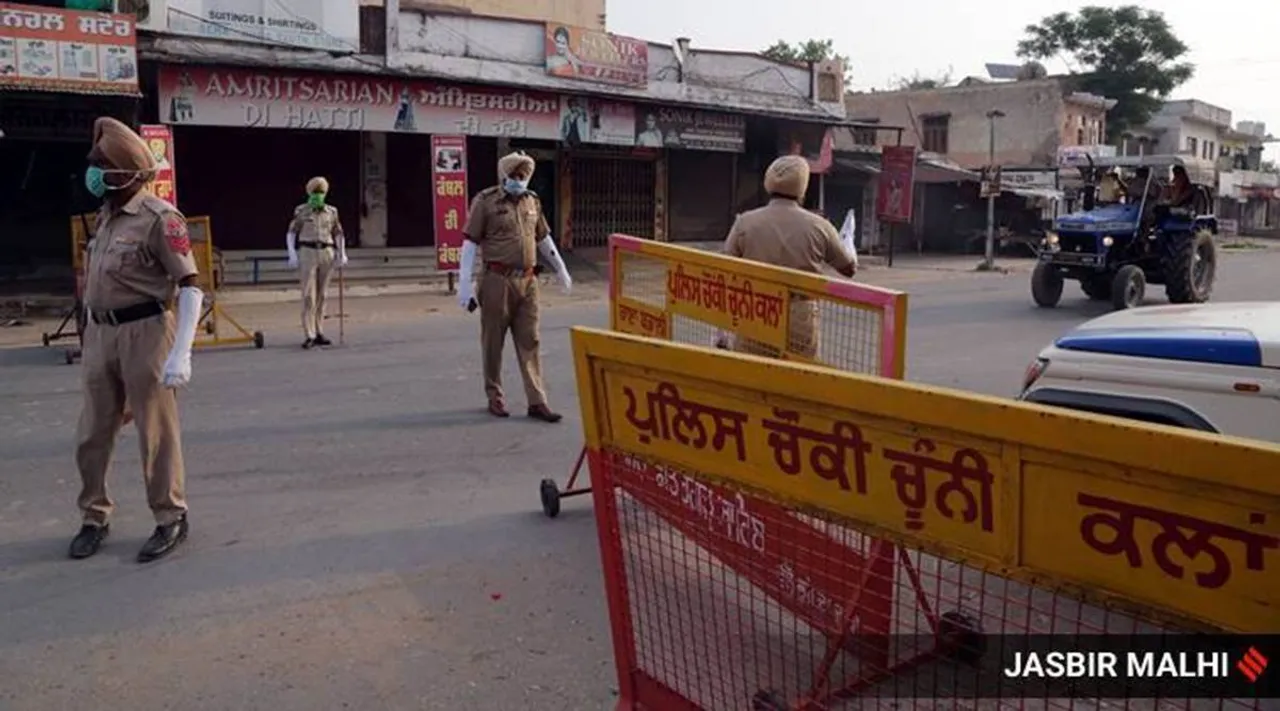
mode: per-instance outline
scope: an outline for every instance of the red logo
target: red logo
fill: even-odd
[[[1236,665],[1237,669],[1252,683],[1257,681],[1260,676],[1264,673],[1268,665],[1268,658],[1265,656],[1254,647],[1250,647]]]

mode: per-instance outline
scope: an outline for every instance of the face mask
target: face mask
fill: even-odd
[[[325,206],[325,193],[313,193],[308,196],[308,204],[314,209],[319,209]]]
[[[91,165],[85,171],[85,186],[89,193],[96,198],[102,198],[108,191],[125,189],[134,183],[137,179],[139,174],[135,171],[115,170],[107,170],[100,167]],[[108,186],[104,178],[107,173],[131,173],[132,177],[129,182],[122,186]]]
[[[520,195],[527,191],[528,180],[519,180],[512,178],[508,178],[504,181],[503,188],[508,194],[515,195]]]

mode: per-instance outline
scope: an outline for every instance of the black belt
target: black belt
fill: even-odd
[[[297,242],[298,246],[315,249],[329,249],[334,247],[334,244],[315,242]]]
[[[131,306],[107,311],[90,311],[90,317],[95,324],[117,326],[159,315],[165,312],[165,306],[159,302],[145,302]]]
[[[541,265],[537,265],[529,268],[518,268],[499,262],[486,262],[484,267],[488,270],[503,275],[515,275],[532,276],[541,274],[542,270]]]

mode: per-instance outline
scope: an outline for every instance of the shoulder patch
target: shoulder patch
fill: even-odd
[[[190,255],[191,249],[188,227],[185,220],[181,215],[174,213],[164,217],[164,236],[169,247],[172,251],[183,256]]]

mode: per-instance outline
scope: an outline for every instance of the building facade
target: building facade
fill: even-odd
[[[437,213],[433,201],[433,138],[448,137],[465,149],[466,199],[496,182],[496,159],[509,150],[523,149],[538,161],[533,186],[564,249],[602,246],[611,232],[623,232],[661,240],[722,239],[737,212],[760,204],[762,168],[780,153],[796,150],[797,136],[809,136],[843,120],[841,67],[784,65],[750,53],[723,52],[610,35],[592,27],[441,10],[405,1],[376,6],[330,0],[303,23],[271,15],[273,4],[264,2],[261,18],[222,13],[200,18],[179,7],[190,0],[151,1],[145,21],[139,21],[137,87],[130,122],[167,124],[173,131],[179,207],[188,215],[209,216],[230,283],[267,283],[292,279],[284,266],[283,231],[308,177],[325,174],[332,182],[331,203],[340,210],[354,259],[406,265],[403,276],[420,275],[435,261]]]
[[[997,200],[997,223],[1010,233],[1030,236],[1055,214],[1058,191],[1071,187],[1071,171],[1058,172],[1065,151],[1103,151],[1107,112],[1115,101],[1075,90],[1061,77],[1012,81],[986,81],[971,79],[956,86],[931,89],[858,93],[846,97],[846,111],[851,121],[903,126],[902,144],[916,146],[923,156],[934,163],[930,182],[918,186],[912,229],[916,248],[977,252],[985,241],[986,205],[980,197],[977,171],[991,165],[1000,166],[1004,191]],[[898,141],[894,132],[865,130],[852,136],[854,143],[877,148]],[[947,173],[942,166],[949,165],[964,170]]]
[[[1119,150],[1127,155],[1170,154],[1183,156],[1189,163],[1193,179],[1215,187],[1217,198],[1216,211],[1225,233],[1271,231],[1280,221],[1280,175],[1262,170],[1262,155],[1266,143],[1273,140],[1267,133],[1265,124],[1254,121],[1233,122],[1232,111],[1200,100],[1189,99],[1166,102],[1145,126],[1126,133],[1119,138]]]

